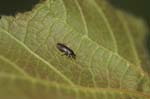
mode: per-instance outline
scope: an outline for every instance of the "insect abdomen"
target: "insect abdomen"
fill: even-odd
[[[57,49],[58,47],[59,51],[64,52],[64,54],[67,56],[75,59],[76,55],[74,54],[73,50],[63,44],[59,43],[57,43]]]

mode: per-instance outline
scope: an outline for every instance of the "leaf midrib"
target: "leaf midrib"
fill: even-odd
[[[29,52],[37,58],[44,63],[57,74],[67,82],[69,83],[67,84],[71,84],[69,85],[74,86],[74,83],[63,74],[56,68],[44,59],[35,53],[30,49],[23,43],[9,33],[3,29],[1,28],[2,31],[7,35],[17,42],[19,44],[22,46]]]

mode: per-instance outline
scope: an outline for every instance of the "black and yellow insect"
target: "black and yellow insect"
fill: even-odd
[[[65,45],[61,43],[57,43],[57,47],[59,51],[64,52],[63,56],[64,55],[65,55],[69,57],[70,58],[74,58],[75,60],[76,56],[73,50],[68,47]]]

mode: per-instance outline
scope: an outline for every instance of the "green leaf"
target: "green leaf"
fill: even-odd
[[[16,98],[33,99],[74,99],[125,99],[129,98],[134,99],[146,99],[150,98],[150,86],[148,72],[142,67],[147,67],[144,62],[149,62],[148,58],[142,57],[141,51],[145,56],[147,55],[142,43],[138,44],[144,39],[145,33],[147,30],[146,26],[143,20],[130,15],[115,8],[105,0],[46,0],[35,7],[32,11],[17,15],[14,17],[9,17],[3,16],[0,21],[0,93],[0,98],[5,99],[16,99]],[[56,43],[63,43],[73,50],[76,55],[76,59],[72,59],[61,55],[62,54],[56,47]],[[136,32],[138,36],[136,37]]]

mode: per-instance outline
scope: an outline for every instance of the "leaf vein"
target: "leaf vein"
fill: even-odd
[[[0,55],[0,59],[3,60],[3,61],[8,63],[15,69],[25,76],[29,76],[27,73],[14,63],[9,60],[5,57]]]
[[[41,57],[35,53],[30,49],[23,43],[16,38],[6,31],[2,29],[4,32],[5,33],[19,44],[25,48],[25,49],[33,55],[44,63],[52,70],[62,78],[67,82],[69,82],[67,83],[73,86],[74,86],[73,82],[69,79],[63,74],[59,71],[58,72],[57,68],[54,67],[48,62]]]
[[[105,15],[105,14],[101,8],[100,9],[100,5],[99,7],[96,2],[94,1],[96,0],[88,0],[98,9],[98,13],[100,13],[100,16],[101,14],[105,22],[108,29],[109,30],[114,43],[115,49],[114,48],[115,52],[118,52],[118,49],[117,42],[112,29],[110,25],[109,26],[109,22]]]
[[[85,35],[88,35],[88,30],[86,20],[81,7],[78,1],[79,0],[75,0],[75,3],[77,7],[78,8],[83,22],[85,31]]]

